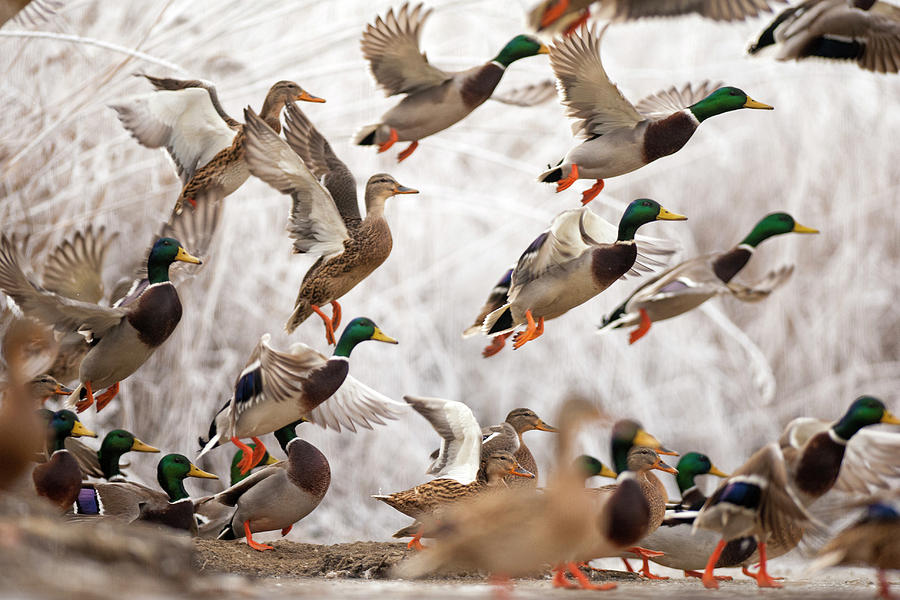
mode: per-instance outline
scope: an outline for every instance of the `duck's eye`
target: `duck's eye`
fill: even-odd
[[[730,95],[734,96],[738,96],[739,94],[740,93],[736,90],[731,90],[730,93]]]

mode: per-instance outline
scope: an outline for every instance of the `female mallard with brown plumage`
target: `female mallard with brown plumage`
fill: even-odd
[[[768,109],[773,108],[749,98],[742,90],[732,87],[714,88],[708,81],[694,89],[689,85],[680,90],[672,88],[649,97],[633,106],[609,79],[600,61],[600,43],[606,27],[600,31],[582,29],[580,33],[560,40],[551,48],[550,59],[569,116],[576,119],[573,131],[584,136],[586,140],[571,150],[557,165],[541,174],[538,181],[557,184],[557,193],[566,189],[579,179],[596,179],[595,185],[583,193],[582,203],[586,204],[598,195],[604,186],[604,179],[628,173],[679,150],[687,143],[703,120],[723,113],[743,108]]]
[[[65,447],[65,440],[70,436],[85,436],[96,437],[95,433],[85,428],[74,413],[68,410],[61,410],[51,414],[47,428],[50,456],[48,461],[35,467],[32,474],[34,484],[37,494],[46,498],[63,511],[70,509],[78,494],[81,486],[82,472],[78,463]]]
[[[557,429],[545,423],[533,410],[526,408],[516,408],[509,412],[505,420],[506,423],[512,426],[518,438],[518,448],[513,452],[514,456],[521,467],[534,475],[534,479],[525,479],[512,476],[506,478],[506,483],[512,487],[536,487],[539,474],[537,464],[531,452],[523,440],[523,433],[534,430],[557,433]]]
[[[281,530],[282,535],[286,535],[295,523],[301,520],[318,506],[330,486],[331,474],[327,458],[315,446],[297,437],[295,428],[302,421],[297,421],[278,430],[275,434],[288,459],[260,470],[229,488],[209,498],[196,502],[196,511],[202,512],[205,505],[211,503],[232,507],[224,526],[219,526],[218,539],[228,540],[246,537],[249,547],[261,551],[272,549],[269,545],[252,540],[252,533],[274,530]]]
[[[341,308],[337,300],[352,289],[386,260],[393,248],[389,225],[383,215],[386,199],[398,194],[416,194],[417,190],[403,186],[388,174],[374,174],[365,185],[366,218],[360,221],[353,176],[346,165],[337,158],[325,140],[300,111],[291,103],[287,108],[286,129],[287,143],[251,111],[244,111],[247,124],[246,159],[253,174],[284,194],[290,194],[293,201],[288,229],[296,253],[313,253],[321,256],[305,275],[286,329],[291,332],[314,312],[324,321],[328,343],[335,344],[334,331],[340,323]],[[331,302],[334,315],[329,319],[319,307]]]
[[[399,154],[398,160],[403,161],[416,149],[419,140],[449,127],[461,120],[492,96],[493,92],[509,65],[518,60],[547,52],[547,48],[531,36],[519,35],[508,42],[496,57],[484,64],[459,72],[447,72],[433,66],[419,47],[421,29],[431,10],[423,10],[421,3],[412,7],[407,2],[395,13],[392,8],[384,18],[378,17],[373,25],[367,25],[361,43],[364,56],[369,62],[372,75],[388,96],[406,94],[405,98],[381,117],[380,122],[362,127],[354,136],[353,142],[360,145],[377,145],[382,153],[399,141],[410,141],[411,145]]]
[[[270,334],[263,335],[251,354],[245,367],[235,382],[233,396],[214,417],[210,426],[208,440],[199,440],[204,447],[197,460],[227,439],[243,450],[247,459],[239,466],[244,474],[261,461],[267,449],[257,437],[277,430],[301,417],[313,423],[339,431],[343,426],[355,432],[357,426],[372,429],[372,423],[384,424],[383,419],[394,419],[406,409],[406,405],[382,395],[349,375],[349,357],[354,348],[363,341],[370,340],[396,344],[396,340],[387,336],[368,318],[358,317],[347,325],[330,358],[301,343],[294,344],[288,352],[274,350],[269,344]],[[256,445],[253,451],[239,440],[250,437]]]
[[[180,212],[185,199],[195,205],[194,198],[202,193],[212,193],[221,198],[233,193],[246,181],[250,173],[243,160],[244,148],[243,126],[226,113],[219,102],[215,87],[208,82],[155,77],[144,75],[156,88],[156,92],[130,98],[111,107],[117,111],[120,121],[142,145],[151,148],[167,148],[184,186],[175,204],[175,212]],[[321,98],[314,97],[292,81],[279,81],[272,86],[266,95],[260,115],[265,122],[276,131],[280,131],[280,113],[286,103],[293,100],[324,102]]]
[[[139,521],[187,531],[196,536],[198,531],[192,501],[184,486],[184,478],[191,477],[217,479],[216,475],[203,471],[191,463],[185,456],[178,454],[167,454],[160,459],[157,468],[157,480],[162,492],[137,483],[124,481],[88,484],[81,486],[75,505],[75,515],[82,517],[103,516],[130,522]]]
[[[65,332],[89,331],[95,343],[79,365],[80,384],[67,399],[80,413],[94,403],[93,390],[109,388],[97,397],[97,411],[101,410],[118,392],[120,382],[136,371],[173,332],[182,315],[182,307],[176,289],[169,279],[169,266],[176,261],[199,264],[200,260],[190,254],[174,238],[160,238],[154,244],[147,259],[148,285],[135,300],[126,306],[108,307],[69,299],[38,287],[27,278],[21,269],[18,255],[10,240],[5,235],[0,238],[0,288],[16,302],[25,314]]]
[[[771,213],[758,222],[752,231],[736,246],[730,250],[693,258],[674,266],[640,286],[604,320],[599,332],[632,325],[640,325],[629,335],[629,343],[634,343],[648,332],[653,322],[675,317],[699,306],[709,299],[719,295],[729,295],[743,301],[756,302],[766,297],[790,277],[794,267],[784,267],[770,273],[761,281],[749,286],[731,281],[744,267],[753,255],[758,244],[773,236],[792,232],[810,234],[819,231],[799,224],[788,213]]]

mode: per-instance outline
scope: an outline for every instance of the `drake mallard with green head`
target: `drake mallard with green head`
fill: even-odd
[[[497,336],[509,334],[519,325],[527,324],[527,329],[514,337],[514,349],[542,335],[545,320],[556,318],[594,297],[632,270],[638,257],[647,260],[646,253],[659,253],[651,243],[642,244],[640,254],[634,237],[639,227],[658,220],[680,221],[688,218],[669,211],[652,199],[638,199],[631,202],[625,210],[617,228],[585,207],[562,212],[554,219],[549,228],[533,241],[521,256],[512,274],[506,304],[486,316],[482,330],[485,334]],[[661,264],[650,258],[651,264]]]
[[[291,103],[287,110],[285,134],[287,143],[250,110],[244,111],[247,124],[246,159],[252,173],[282,193],[290,195],[293,201],[288,226],[294,252],[316,254],[320,257],[309,269],[303,279],[286,330],[292,332],[313,313],[318,314],[326,326],[326,341],[335,344],[334,332],[341,320],[341,306],[337,301],[380,266],[389,257],[392,247],[392,236],[383,212],[387,199],[399,194],[417,194],[417,190],[402,185],[387,173],[371,175],[365,189],[366,218],[360,218],[353,175],[344,163],[335,156],[327,142],[304,115]],[[320,308],[330,302],[333,311],[330,319]]]
[[[80,384],[72,393],[67,402],[83,413],[94,401],[93,390],[109,388],[97,397],[97,411],[101,410],[118,392],[120,382],[136,371],[171,334],[181,319],[182,307],[176,289],[169,279],[169,266],[176,261],[199,264],[200,260],[190,254],[174,238],[160,238],[154,244],[147,259],[149,284],[133,302],[124,307],[109,307],[68,299],[38,287],[27,278],[21,269],[19,256],[8,237],[0,235],[0,289],[14,300],[26,315],[66,332],[89,331],[95,343],[78,368]]]
[[[129,98],[111,106],[116,111],[121,122],[140,144],[149,148],[165,148],[171,156],[183,186],[175,205],[175,212],[180,214],[184,200],[196,207],[195,197],[211,194],[220,199],[234,192],[246,181],[250,173],[244,161],[244,126],[226,114],[219,101],[215,87],[211,83],[197,80],[182,80],[141,75],[154,85],[157,91]],[[280,131],[280,113],[286,103],[294,100],[321,103],[324,99],[313,96],[291,81],[279,81],[270,88],[262,105],[261,116],[275,131]]]
[[[296,343],[287,352],[276,350],[269,345],[270,335],[264,334],[252,352],[245,368],[236,380],[232,397],[213,418],[207,440],[200,440],[204,447],[198,458],[229,439],[251,459],[239,465],[241,470],[246,473],[261,460],[266,450],[259,436],[275,431],[297,420],[298,416],[322,427],[341,431],[342,426],[355,432],[357,426],[371,429],[373,424],[384,424],[383,419],[395,419],[406,410],[406,405],[391,399],[366,386],[348,374],[350,354],[358,344],[370,340],[396,344],[396,340],[386,335],[369,318],[357,317],[346,326],[330,358],[301,343]],[[240,438],[251,438],[256,445],[252,451],[242,442]]]
[[[448,72],[433,66],[419,47],[422,26],[432,11],[419,4],[412,6],[405,2],[396,13],[392,8],[384,18],[377,17],[374,24],[367,25],[362,37],[362,50],[375,80],[388,96],[407,94],[398,104],[383,115],[378,123],[364,126],[354,135],[353,142],[359,145],[377,145],[382,153],[399,141],[411,141],[410,145],[397,156],[401,162],[415,151],[420,139],[441,131],[458,122],[491,97],[507,68],[516,60],[549,52],[541,42],[529,35],[519,35],[510,40],[492,60],[464,71]]]
[[[184,455],[172,453],[162,457],[157,466],[157,481],[163,492],[134,482],[121,481],[102,483],[85,484],[81,486],[75,505],[75,515],[87,517],[92,516],[105,516],[129,522],[140,521],[188,531],[195,537],[198,531],[192,501],[184,485],[184,480],[189,477],[217,479],[216,475],[203,471],[190,462]]]
[[[81,485],[82,473],[78,463],[65,447],[65,440],[71,436],[78,437],[82,436],[95,437],[97,435],[82,425],[74,412],[67,410],[59,410],[48,415],[47,430],[48,451],[50,455],[47,462],[36,466],[32,473],[32,477],[36,493],[46,498],[62,511],[70,509],[78,494]]]
[[[108,432],[104,437],[98,450],[93,449],[77,440],[70,438],[66,441],[66,448],[71,452],[78,462],[85,477],[91,477],[102,478],[108,481],[126,480],[126,476],[122,472],[120,462],[123,455],[131,451],[147,453],[158,453],[160,450],[143,442],[128,431],[123,429],[116,429]]]
[[[708,81],[694,88],[688,85],[680,90],[673,88],[658,93],[633,106],[609,79],[600,61],[600,42],[605,31],[605,27],[598,32],[584,28],[579,33],[556,42],[550,51],[550,60],[561,90],[563,103],[569,116],[577,119],[572,130],[587,139],[571,150],[556,166],[539,175],[538,181],[557,184],[557,193],[566,189],[579,179],[596,179],[595,184],[582,194],[582,203],[586,204],[598,195],[603,188],[605,179],[633,171],[660,158],[677,152],[689,141],[701,122],[713,116],[744,108],[772,110],[771,106],[753,100],[736,87],[720,87],[716,89]]]
[[[634,343],[649,331],[652,323],[677,316],[698,307],[707,300],[718,295],[727,295],[746,302],[754,302],[764,299],[776,288],[785,282],[793,272],[793,266],[782,267],[767,274],[763,279],[750,285],[731,281],[746,265],[760,243],[774,236],[789,233],[813,234],[818,230],[798,224],[790,214],[778,212],[764,216],[741,242],[730,250],[697,257],[681,263],[652,278],[638,288],[604,320],[598,332],[603,332],[632,325],[640,325],[629,335],[629,343]]]

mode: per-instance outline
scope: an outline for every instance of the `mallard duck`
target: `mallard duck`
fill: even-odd
[[[533,410],[526,408],[516,408],[509,412],[504,422],[511,426],[518,439],[518,446],[513,453],[521,467],[534,475],[534,479],[525,479],[512,476],[506,478],[506,483],[513,487],[536,487],[539,474],[538,467],[532,454],[523,439],[523,433],[534,430],[558,433],[557,429],[545,423]]]
[[[363,126],[354,136],[353,143],[360,145],[377,145],[380,152],[385,152],[397,141],[408,141],[412,143],[397,156],[400,162],[412,154],[421,139],[450,127],[465,117],[490,97],[509,65],[520,59],[548,52],[547,47],[529,35],[518,35],[508,42],[496,57],[482,65],[461,72],[446,72],[431,65],[419,47],[420,30],[431,11],[418,4],[411,7],[406,3],[395,13],[392,8],[383,19],[379,17],[364,30],[361,43],[363,54],[377,83],[388,96],[406,94],[405,98],[381,117],[380,123]]]
[[[65,439],[70,436],[83,436],[96,437],[96,434],[83,426],[74,413],[68,410],[61,410],[53,413],[48,423],[48,437],[50,456],[48,461],[35,467],[32,474],[35,489],[38,495],[43,496],[63,511],[68,510],[77,496],[81,485],[82,473],[78,463],[65,447]]]
[[[65,441],[66,448],[77,460],[84,476],[102,478],[108,481],[125,480],[125,476],[120,469],[120,459],[126,453],[131,451],[151,453],[158,453],[160,450],[141,441],[130,432],[123,429],[116,429],[108,432],[104,437],[99,450],[95,450],[77,440],[69,438]]]
[[[514,349],[542,335],[545,319],[553,319],[596,296],[632,269],[638,256],[635,233],[640,226],[658,220],[687,220],[684,216],[669,211],[653,200],[637,199],[629,204],[622,216],[618,228],[593,213],[586,207],[562,212],[554,219],[549,228],[533,241],[521,256],[513,272],[506,304],[485,317],[482,331],[489,335],[501,335],[510,332],[519,325],[527,323],[527,329],[514,337]]]
[[[54,395],[68,396],[73,390],[63,385],[48,373],[44,373],[33,378],[26,384],[25,390],[28,396],[37,404],[42,404],[49,398]]]
[[[301,417],[321,426],[340,431],[342,426],[356,432],[356,425],[370,429],[373,423],[384,424],[383,419],[394,419],[405,410],[406,405],[384,396],[349,375],[349,356],[357,344],[369,340],[397,344],[396,340],[387,336],[369,318],[359,317],[348,323],[330,359],[302,343],[295,343],[288,352],[277,351],[269,345],[270,334],[263,334],[249,358],[247,365],[236,380],[232,397],[215,416],[210,426],[208,440],[200,440],[204,446],[197,460],[223,442],[229,439],[251,459],[239,466],[245,474],[261,460],[266,450],[258,436],[275,431]],[[252,452],[239,438],[251,437],[256,445]]]
[[[295,523],[302,519],[317,507],[329,488],[331,477],[329,464],[325,456],[313,445],[297,437],[295,427],[302,421],[297,421],[276,432],[276,436],[287,456],[287,460],[265,468],[251,475],[244,480],[207,500],[234,507],[229,520],[217,539],[230,540],[246,537],[249,546],[257,551],[271,550],[272,546],[253,541],[252,533],[281,529],[282,535],[286,535]]]
[[[8,238],[0,235],[0,288],[16,302],[25,314],[67,332],[90,331],[95,344],[82,361],[79,370],[80,384],[69,397],[68,402],[82,412],[94,402],[93,389],[110,388],[96,398],[98,413],[118,393],[119,383],[137,370],[172,333],[180,320],[182,311],[177,292],[168,275],[169,266],[176,261],[199,264],[200,260],[190,254],[174,238],[159,238],[151,249],[147,261],[149,284],[135,301],[124,307],[111,308],[69,299],[44,290],[32,283],[21,270],[18,254]]]
[[[236,191],[251,174],[243,161],[244,141],[243,126],[225,113],[219,101],[215,87],[209,82],[154,77],[140,74],[156,87],[156,92],[133,97],[112,105],[124,127],[143,145],[150,148],[166,148],[184,185],[175,205],[175,213],[181,212],[185,199],[196,206],[195,197],[201,193],[213,193],[221,199]],[[297,100],[320,103],[326,100],[311,95],[293,81],[279,81],[270,88],[264,101],[260,115],[272,129],[280,132],[280,113],[286,102]]]
[[[590,478],[596,476],[605,477],[615,479],[618,477],[617,473],[603,463],[598,459],[589,455],[581,455],[575,459],[574,464],[578,471],[583,473],[585,482]]]
[[[239,465],[244,464],[247,460],[246,455],[242,449],[237,449],[233,456],[230,468],[230,485],[232,486],[249,477],[250,472],[242,473]],[[266,450],[256,467],[262,467],[272,465],[280,461],[272,456]],[[257,446],[253,443],[247,445],[251,450],[250,456],[252,456],[252,452]]]
[[[75,504],[74,515],[85,518],[99,515],[129,522],[140,521],[188,531],[195,537],[198,531],[192,501],[184,486],[184,478],[191,477],[217,479],[216,475],[204,471],[195,466],[184,455],[172,453],[161,457],[157,467],[157,480],[163,492],[158,491],[137,483],[122,481],[81,485]]]
[[[824,546],[810,568],[812,570],[841,565],[862,565],[876,568],[879,582],[878,598],[889,600],[897,597],[890,594],[890,586],[886,576],[886,571],[900,569],[900,514],[888,501],[872,501],[867,507],[862,517],[839,533]]]
[[[900,8],[882,0],[808,0],[786,9],[775,18],[747,51],[751,54],[757,54],[765,50],[772,50],[778,60],[798,60],[809,57],[820,57],[830,59],[854,60],[862,69],[884,73],[897,73],[900,68]]]
[[[758,222],[752,231],[736,246],[729,250],[694,258],[672,267],[638,287],[631,295],[604,320],[599,332],[639,324],[638,328],[631,332],[629,340],[632,344],[648,332],[653,322],[675,317],[699,306],[707,300],[718,295],[729,295],[741,300],[753,302],[761,300],[790,277],[794,267],[783,267],[768,274],[763,280],[749,286],[730,281],[743,269],[752,256],[758,244],[773,236],[792,232],[810,234],[819,231],[799,224],[788,213],[771,213]]]
[[[282,193],[290,194],[293,200],[288,229],[294,241],[294,253],[317,253],[321,258],[306,272],[286,328],[290,333],[314,312],[321,317],[326,327],[326,339],[331,344],[335,344],[334,331],[340,323],[341,308],[337,300],[352,289],[386,260],[392,250],[392,239],[389,226],[383,214],[386,199],[398,194],[415,194],[419,191],[401,185],[390,175],[382,173],[371,176],[366,185],[366,218],[360,221],[356,201],[355,182],[349,170],[331,151],[326,141],[321,152],[309,161],[316,165],[316,174],[311,173],[300,157],[311,155],[310,141],[322,137],[300,111],[292,103],[287,110],[286,131],[288,144],[251,111],[245,111],[247,126],[246,159],[252,173]],[[319,307],[331,302],[334,315],[329,319]],[[327,183],[323,186],[319,180],[320,176]]]
[[[573,132],[585,136],[585,141],[571,150],[557,165],[541,174],[537,180],[548,183],[557,183],[557,193],[566,189],[579,179],[596,179],[595,184],[581,195],[585,205],[598,195],[603,188],[605,179],[633,171],[653,161],[676,152],[686,144],[702,121],[716,115],[743,108],[772,110],[771,106],[752,100],[740,89],[733,87],[714,88],[714,84],[706,81],[695,89],[689,84],[680,90],[673,88],[658,93],[633,106],[609,79],[600,61],[600,43],[605,30],[605,26],[601,31],[582,29],[579,33],[556,42],[550,52],[551,65],[557,78],[568,116],[577,119],[573,126]]]

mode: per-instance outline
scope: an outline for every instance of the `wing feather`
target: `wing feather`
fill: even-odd
[[[90,225],[83,232],[78,230],[72,239],[63,240],[50,254],[45,265],[42,280],[44,288],[61,296],[90,303],[98,303],[105,296],[102,278],[102,271],[105,255],[110,245],[118,234],[106,235],[105,227],[100,227],[95,231]]]
[[[463,484],[471,483],[475,480],[480,464],[482,432],[470,408],[461,402],[436,398],[408,396],[403,398],[429,422],[442,439],[440,451],[428,472],[438,478],[451,478]]]
[[[330,428],[340,432],[342,426],[356,433],[356,426],[371,430],[373,424],[384,425],[386,420],[394,420],[406,412],[407,406],[376,391],[353,377],[348,375],[339,389],[327,400],[311,411],[308,417],[309,421],[325,428]]]

